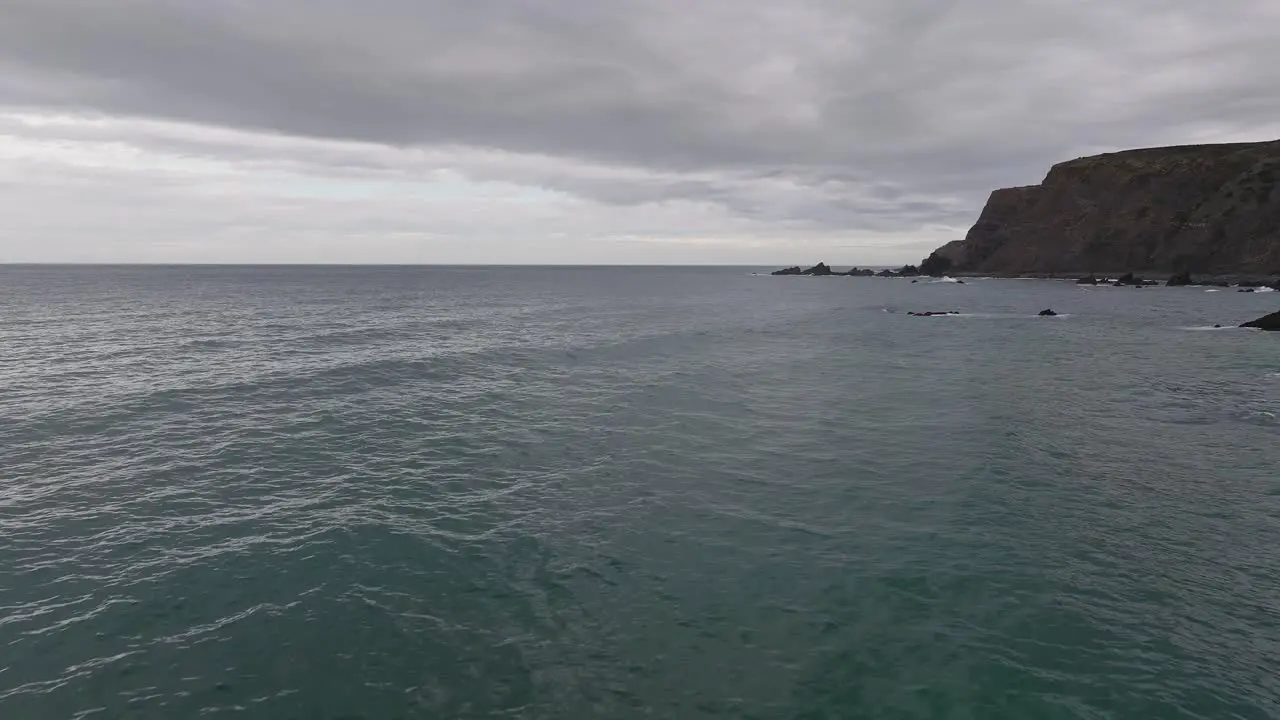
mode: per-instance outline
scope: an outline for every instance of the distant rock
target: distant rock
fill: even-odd
[[[870,269],[862,269],[857,267],[853,267],[844,274],[850,276],[872,276],[876,273]]]
[[[1059,315],[1054,310],[1050,309],[1046,309],[1039,312],[1038,315],[1042,317],[1052,317]]]
[[[949,315],[959,315],[959,311],[935,311],[913,312],[908,311],[909,316],[923,317]]]
[[[846,273],[836,273],[825,262],[820,262],[816,265],[803,270],[798,266],[794,266],[771,272],[771,275],[778,276],[820,276],[865,274],[869,275],[873,273],[869,270],[865,271],[855,268]]]
[[[1189,286],[1195,284],[1189,271],[1184,271],[1170,277],[1166,284],[1168,286],[1174,287],[1183,286]]]
[[[1255,328],[1270,331],[1280,331],[1280,311],[1278,311],[1252,321],[1244,323],[1239,327],[1246,328]]]
[[[1092,275],[1088,275],[1077,280],[1077,285],[1097,285],[1101,282],[1098,278]]]

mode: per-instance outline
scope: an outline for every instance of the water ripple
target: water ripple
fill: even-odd
[[[191,717],[233,712],[248,717],[870,717],[1268,718],[1280,715],[1280,580],[1276,338],[1263,333],[1187,333],[1182,330],[1263,315],[1264,302],[1250,294],[1084,293],[1067,284],[988,281],[964,287],[857,280],[778,283],[727,269],[13,268],[0,270],[0,464],[0,715],[7,717]],[[962,302],[965,322],[926,323],[881,308],[926,309]],[[1047,305],[1071,316],[1068,323],[1027,317]]]

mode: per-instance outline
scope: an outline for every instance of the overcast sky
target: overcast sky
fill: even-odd
[[[939,243],[963,236],[993,187],[1038,183],[1052,162],[1141,145],[1280,139],[1280,2],[1271,0],[456,0],[0,0],[0,261],[167,262],[652,263],[894,263],[918,260]]]

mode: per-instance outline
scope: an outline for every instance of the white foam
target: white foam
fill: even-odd
[[[1275,289],[1271,287],[1259,287],[1254,290],[1258,293],[1275,292]]]
[[[1208,289],[1203,292],[1210,293],[1216,293],[1221,291],[1218,289]]]

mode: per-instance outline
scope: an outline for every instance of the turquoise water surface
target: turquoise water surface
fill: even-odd
[[[1280,333],[1207,329],[1280,310],[1280,294],[1207,293],[1201,288],[1086,288],[1055,281],[976,280],[965,284],[867,278],[771,278],[738,268],[7,267],[0,273],[0,717],[7,718],[1015,718],[1276,718],[1280,705]],[[960,310],[962,316],[915,318],[907,310]]]

